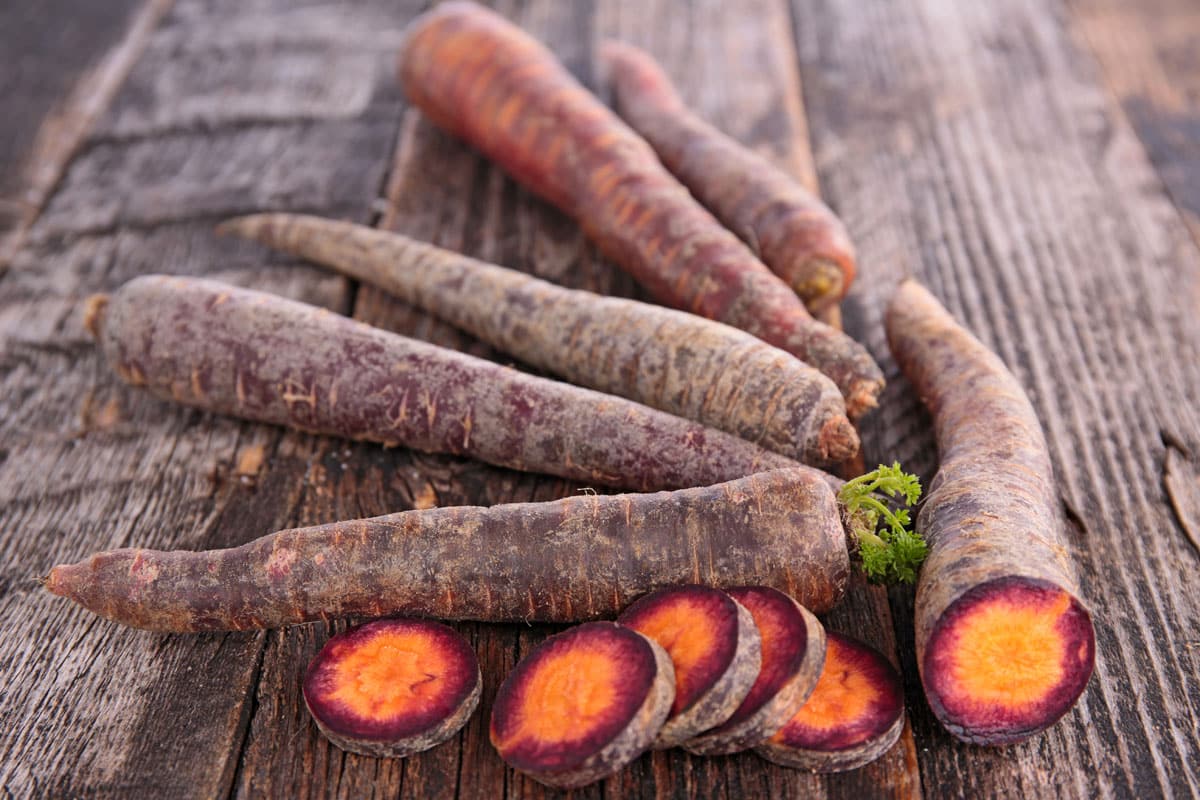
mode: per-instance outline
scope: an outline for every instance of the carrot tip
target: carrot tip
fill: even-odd
[[[878,398],[885,385],[883,379],[871,380],[862,379],[853,382],[846,397],[847,416],[852,420],[856,420],[870,410],[878,406]]]
[[[999,744],[1020,741],[1052,725],[1072,707],[1088,683],[1094,664],[1094,631],[1090,616],[1079,600],[1063,589],[1040,579],[1010,576],[975,586],[947,608],[935,624],[922,658],[921,672],[927,698],[938,719],[957,738],[976,744]]]
[[[83,317],[83,326],[95,339],[100,338],[104,314],[110,300],[110,295],[106,293],[98,293],[89,297],[85,302]]]
[[[857,431],[847,417],[838,415],[828,419],[821,429],[818,436],[818,447],[821,457],[831,462],[838,463],[851,458],[858,453],[860,446],[860,441]]]
[[[826,258],[814,257],[806,261],[806,268],[799,273],[791,283],[791,288],[804,302],[810,313],[817,313],[832,304],[838,302],[846,292],[845,273],[842,266]]]

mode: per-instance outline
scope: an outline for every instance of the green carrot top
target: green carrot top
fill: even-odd
[[[912,527],[908,507],[919,501],[922,491],[918,477],[902,471],[898,461],[889,467],[881,464],[877,469],[846,482],[839,492],[839,499],[853,519],[857,517],[860,521],[853,531],[864,572],[870,581],[878,583],[913,583],[927,552],[927,543]],[[890,498],[903,496],[906,507],[894,510],[876,496],[877,491]],[[881,519],[885,525],[879,527]]]

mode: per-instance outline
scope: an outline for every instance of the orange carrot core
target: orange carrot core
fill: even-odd
[[[675,668],[676,688],[676,700],[671,713],[679,713],[681,701],[696,695],[697,667],[706,666],[718,644],[716,639],[717,633],[710,621],[711,602],[704,602],[688,598],[680,598],[638,619],[635,629],[657,642],[667,651]]]
[[[608,651],[602,642],[594,649],[582,649],[581,645],[552,654],[543,661],[529,678],[515,724],[510,735],[495,745],[503,750],[527,739],[544,744],[568,742],[584,738],[597,725],[608,721],[618,697],[623,674],[618,653]]]
[[[1035,596],[1000,596],[988,602],[978,604],[955,623],[952,647],[945,652],[949,678],[958,689],[954,700],[994,707],[1003,707],[1018,713],[1035,709],[1063,682],[1065,666],[1074,655],[1065,652],[1068,644],[1059,627],[1071,605],[1071,597],[1064,590]]]
[[[852,661],[844,645],[831,636],[827,641],[826,658],[822,673],[810,697],[789,723],[816,731],[829,731],[845,729],[851,721],[857,720],[872,712],[875,704],[881,699],[881,687]],[[787,725],[772,738],[777,741],[786,741]]]
[[[366,719],[387,719],[426,710],[430,698],[438,697],[448,664],[442,643],[425,631],[404,630],[380,632],[367,641],[349,645],[332,659],[330,699],[342,704],[356,715]]]

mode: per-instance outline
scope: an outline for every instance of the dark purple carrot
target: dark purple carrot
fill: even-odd
[[[452,629],[434,621],[411,619],[383,619],[347,630],[329,640],[309,666],[303,685],[304,700],[320,731],[342,750],[379,757],[403,757],[432,748],[457,733],[464,726],[478,705],[482,684],[478,660],[468,641]]]
[[[844,635],[829,631],[826,635],[825,663],[815,689],[801,708],[773,737],[755,749],[761,756],[780,765],[821,773],[848,771],[872,762],[890,749],[898,739],[904,726],[904,701],[900,677],[895,668],[882,654],[864,643]]]
[[[676,689],[670,657],[655,641],[633,630],[610,622],[591,622],[548,638],[523,659],[501,685],[492,712],[489,736],[504,762],[544,784],[562,788],[581,787],[617,772],[648,749],[668,716]]]
[[[744,586],[727,590],[730,595],[750,611],[761,638],[761,667],[752,687],[738,708],[724,723],[684,743],[683,748],[700,755],[728,754],[755,747],[771,736],[799,710],[817,684],[825,657],[825,629],[808,609],[787,594],[769,586]]]
[[[349,223],[299,215],[261,214],[229,220],[220,228],[338,269],[341,273],[375,285],[463,329],[500,350],[576,384],[617,395],[729,432],[804,463],[827,464],[844,461],[858,451],[858,436],[845,415],[845,406],[836,386],[821,373],[788,354],[740,330],[696,316],[640,302],[568,289],[399,235]]]
[[[665,588],[642,597],[622,613],[618,622],[647,636],[663,647],[670,657],[675,671],[676,691],[670,714],[654,742],[655,749],[670,748],[726,721],[738,708],[756,681],[761,665],[761,637],[750,612],[726,593],[710,587],[686,584]]]
[[[938,719],[955,736],[970,743],[993,744],[1020,741],[1052,725],[1072,707],[1084,689],[1094,667],[1094,632],[1089,612],[1082,603],[1065,540],[1056,486],[1042,430],[1026,394],[1001,360],[956,322],[928,291],[912,280],[900,284],[889,306],[886,321],[888,340],[897,362],[933,416],[941,464],[916,524],[929,543],[929,554],[919,577],[915,610],[917,658],[926,695]]]
[[[594,96],[581,86],[544,46],[496,14],[472,3],[453,2],[440,5],[411,24],[399,61],[399,76],[408,98],[439,126],[476,147],[525,185],[575,218],[604,252],[663,303],[738,327],[794,355],[828,375],[843,393],[851,419],[872,408],[883,385],[882,373],[863,347],[844,334],[814,320],[794,292],[723,226],[664,168],[650,147]]]
[[[642,490],[708,485],[766,469],[795,466],[795,462],[728,434],[616,397],[533,376],[494,363],[383,331],[326,310],[274,296],[200,279],[148,276],[132,280],[112,295],[95,300],[89,322],[109,363],[123,379],[160,397],[218,413],[335,436],[467,456],[514,469],[543,472],[585,482]]]
[[[126,549],[97,554],[77,564],[54,566],[45,582],[48,591],[69,598],[97,614],[136,628],[176,632],[270,628],[328,618],[401,614],[451,620],[572,622],[616,616],[632,601],[649,591],[686,582],[713,585],[761,583],[788,593],[819,613],[829,610],[845,593],[850,567],[847,539],[832,490],[817,470],[802,468],[761,473],[715,486],[653,494],[575,496],[554,502],[431,509],[277,532],[233,549],[199,552]]]
[[[708,208],[757,253],[760,259],[799,295],[814,315],[835,304],[845,295],[855,275],[855,253],[844,225],[820,199],[781,169],[698,117],[688,109],[665,73],[649,54],[625,43],[606,42],[601,55],[612,81],[617,109],[624,120],[650,143],[666,167]]]

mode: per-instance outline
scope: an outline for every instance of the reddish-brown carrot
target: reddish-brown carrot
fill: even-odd
[[[777,587],[819,613],[830,609],[844,594],[849,574],[847,540],[833,493],[818,471],[801,468],[768,472],[709,487],[654,494],[577,496],[546,503],[440,508],[278,532],[233,549],[202,552],[169,552],[129,549],[100,553],[77,564],[54,566],[46,580],[47,588],[102,616],[135,627],[163,631],[233,630],[275,627],[333,617],[403,614],[445,619],[569,622],[615,616],[637,597],[661,587],[684,583],[723,585],[755,582]]]
[[[509,468],[545,472],[585,482],[643,490],[707,485],[764,469],[795,466],[793,461],[734,436],[620,398],[537,377],[450,350],[389,333],[324,310],[271,295],[198,279],[145,275],[93,304],[90,323],[111,366],[127,381],[166,399],[220,413],[336,436],[468,456]]]
[[[904,706],[901,679],[894,666],[878,651],[862,642],[836,632],[827,632],[825,664],[816,687],[799,711],[770,739],[756,748],[756,752],[771,761],[785,766],[823,773],[847,771],[863,766],[887,752],[899,738],[904,724]]]
[[[670,748],[726,721],[738,708],[756,681],[761,665],[761,637],[750,612],[725,592],[706,586],[685,584],[662,589],[641,598],[622,613],[617,622],[647,635],[666,650],[675,669],[676,691],[670,714],[654,742],[656,749]]]
[[[591,622],[548,638],[521,661],[500,687],[493,707],[489,733],[491,742],[505,762],[547,785],[563,788],[580,787],[617,772],[647,749],[661,729],[675,695],[675,679],[670,657],[656,642],[636,631],[611,622]]]
[[[309,665],[303,685],[304,700],[320,731],[342,750],[379,757],[403,757],[429,749],[451,737],[464,726],[479,703],[482,683],[478,660],[469,643],[451,628],[433,621],[413,619],[384,619],[358,626],[331,638]]]
[[[814,315],[837,303],[847,292],[855,274],[855,253],[843,223],[820,199],[781,169],[701,119],[687,108],[666,74],[650,55],[625,43],[606,42],[601,55],[612,81],[617,110],[629,125],[649,142],[667,168],[801,297]]]
[[[929,554],[919,578],[915,610],[917,658],[926,695],[938,719],[955,736],[969,742],[991,744],[1018,741],[1050,726],[1071,708],[1087,684],[1094,665],[1094,633],[1090,615],[1080,598],[1066,544],[1050,460],[1038,418],[1020,385],[998,357],[957,323],[927,290],[911,280],[900,285],[889,306],[886,321],[888,339],[896,360],[933,416],[941,464],[916,524],[929,543]]]
[[[851,419],[874,406],[883,384],[882,373],[864,348],[844,334],[814,320],[794,292],[755,257],[738,238],[720,225],[660,163],[651,148],[565,70],[545,47],[499,16],[469,2],[442,3],[412,24],[401,54],[398,73],[409,99],[443,129],[471,143],[531,189],[573,216],[605,253],[666,304],[733,325],[799,357],[832,378],[843,393]]]
[[[805,463],[826,464],[843,461],[858,452],[858,439],[836,386],[827,377],[787,353],[737,329],[689,314],[631,300],[574,291],[399,235],[349,223],[291,214],[261,214],[229,220],[219,228],[331,266],[350,276],[375,285],[463,329],[500,350],[579,385],[620,396],[723,430]]]

